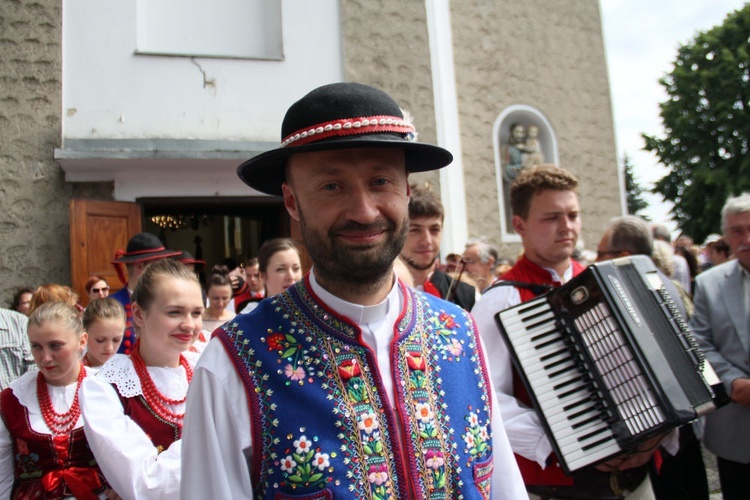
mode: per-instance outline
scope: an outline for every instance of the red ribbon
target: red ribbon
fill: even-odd
[[[117,250],[113,259],[112,263],[117,275],[123,286],[127,286],[127,279],[125,275],[124,266],[123,264],[118,262],[113,262],[115,261],[127,253],[126,251],[122,250]]]
[[[71,468],[60,469],[49,472],[42,477],[42,483],[46,491],[51,492],[60,486],[62,480],[77,500],[95,500],[99,497],[92,491],[102,488],[96,469],[79,467],[69,467]]]

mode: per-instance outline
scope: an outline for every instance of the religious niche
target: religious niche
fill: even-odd
[[[523,169],[542,164],[557,164],[557,145],[554,131],[545,116],[538,110],[532,107],[523,105],[514,105],[503,111],[496,120],[493,129],[493,139],[495,150],[496,169],[502,232],[508,242],[518,239],[512,227],[512,216],[509,203],[509,195],[510,187],[514,180]]]
[[[518,173],[521,169],[543,164],[545,159],[539,138],[539,128],[536,124],[527,126],[521,123],[512,123],[509,129],[510,132],[507,144],[503,146],[503,173],[507,182],[512,183]]]

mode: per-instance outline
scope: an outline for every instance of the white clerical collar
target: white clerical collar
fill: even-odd
[[[317,281],[314,272],[313,268],[310,272],[310,284],[313,291],[324,303],[336,313],[349,319],[358,325],[376,323],[385,319],[388,314],[399,311],[400,297],[400,289],[397,278],[395,279],[391,290],[387,296],[381,303],[370,306],[365,306],[349,302],[339,298],[323,288]]]

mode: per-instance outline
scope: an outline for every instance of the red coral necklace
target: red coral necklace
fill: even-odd
[[[141,384],[142,392],[148,406],[162,419],[176,424],[181,427],[184,413],[177,413],[171,410],[167,405],[177,405],[186,402],[186,396],[180,399],[171,399],[160,392],[156,387],[143,359],[140,354],[140,341],[137,340],[130,357]],[[180,363],[186,371],[188,385],[192,379],[193,371],[184,355],[180,354]]]
[[[49,395],[47,382],[41,372],[37,376],[37,396],[43,418],[53,435],[65,435],[70,433],[76,425],[81,413],[78,395],[82,380],[86,377],[86,373],[85,369],[81,363],[73,403],[69,409],[63,413],[57,413],[54,409]]]

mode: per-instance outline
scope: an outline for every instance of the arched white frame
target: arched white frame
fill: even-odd
[[[505,199],[505,185],[507,181],[503,174],[503,166],[501,160],[503,144],[508,144],[511,125],[517,123],[524,125],[528,131],[528,126],[537,126],[539,131],[538,138],[541,144],[541,149],[545,163],[559,165],[557,141],[553,128],[542,112],[530,106],[518,104],[508,107],[499,114],[493,125],[492,135],[494,154],[501,233],[501,241],[506,242],[521,242],[520,236],[512,231],[506,219],[510,219],[509,212],[509,200]]]

